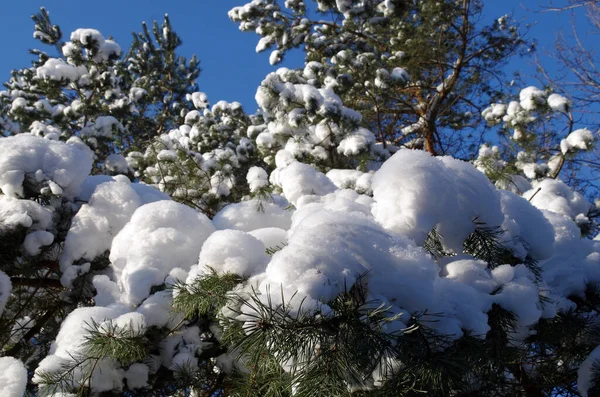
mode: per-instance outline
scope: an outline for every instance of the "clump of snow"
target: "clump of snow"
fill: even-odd
[[[172,297],[173,290],[169,289],[165,290],[159,291],[151,295],[146,299],[142,303],[135,311],[144,315],[148,327],[152,326],[173,328],[180,324],[183,319],[183,315],[172,310]],[[182,277],[180,281],[184,281],[186,279]]]
[[[209,104],[208,97],[205,93],[201,92],[193,92],[195,93],[187,94],[186,97],[187,101],[191,101],[196,109],[205,109],[209,107]]]
[[[554,93],[550,95],[549,96],[547,100],[548,104],[551,109],[556,111],[565,112],[569,109],[570,105],[570,103],[567,98],[555,93]]]
[[[62,324],[59,332],[50,350],[50,354],[41,361],[35,371],[32,381],[39,384],[43,382],[42,374],[52,374],[57,375],[63,373],[66,367],[73,366],[77,367],[77,362],[88,353],[85,344],[93,323],[99,324],[105,321],[113,319],[123,314],[123,309],[100,307],[86,307],[76,309],[69,314]],[[89,380],[92,393],[98,393],[122,387],[123,374],[117,361],[107,358],[102,358],[96,364]],[[79,364],[79,370],[73,372],[73,378],[66,382],[69,389],[74,388],[87,380],[87,372],[84,367]],[[42,392],[46,389],[43,384],[39,386]]]
[[[291,224],[291,212],[285,210],[275,203],[252,200],[242,202],[228,205],[215,215],[212,222],[217,229],[234,229],[248,232],[257,229],[268,227],[274,227],[288,230]]]
[[[269,259],[265,252],[265,247],[263,243],[255,237],[242,231],[236,230],[220,230],[213,233],[204,243],[199,258],[198,271],[201,275],[210,267],[219,274],[228,273],[234,273],[244,277],[249,277],[263,272]],[[196,271],[192,270],[188,278],[191,282]]]
[[[124,128],[119,121],[115,117],[111,116],[100,116],[96,118],[95,122],[91,123],[83,128],[81,132],[82,136],[91,137],[98,137],[111,138],[115,130],[120,130]]]
[[[283,229],[274,227],[266,227],[264,228],[256,229],[248,233],[261,241],[266,249],[273,249],[277,247],[283,247],[287,242],[287,231]]]
[[[538,106],[545,103],[544,97],[545,95],[543,91],[536,87],[531,86],[521,90],[519,95],[521,107],[529,111],[535,110]]]
[[[592,383],[592,369],[595,363],[600,361],[600,346],[597,346],[587,358],[583,361],[578,370],[577,385],[578,390],[582,397],[588,397],[588,390],[594,386]]]
[[[265,279],[260,286],[260,291],[275,302],[285,299],[287,304],[298,305],[303,299],[302,310],[320,310],[327,314],[327,305],[320,303],[331,300],[358,281],[361,275],[366,275],[364,280],[372,297],[388,299],[398,311],[402,308],[411,311],[424,310],[431,302],[434,280],[438,271],[436,265],[426,253],[407,239],[392,236],[367,216],[359,213],[333,212],[322,210],[305,217],[291,232],[287,246],[275,253],[265,272]]]
[[[7,302],[10,297],[12,289],[12,284],[9,276],[4,273],[5,272],[0,271],[0,316],[3,312]]]
[[[326,176],[309,165],[304,163],[294,161],[289,165],[283,168],[276,169],[271,175],[270,179],[271,183],[281,187],[283,194],[292,204],[296,203],[298,199],[304,195],[324,195],[332,192],[336,190],[336,186]]]
[[[551,225],[540,211],[525,199],[509,191],[500,190],[500,198],[504,220],[500,228],[504,231],[503,237],[504,243],[508,248],[512,249],[515,255],[524,258],[529,254],[533,258],[537,260],[545,259],[551,256],[553,252],[554,235],[554,231]]]
[[[66,274],[73,263],[81,259],[91,261],[106,251],[110,249],[113,239],[129,220],[137,208],[144,204],[161,200],[169,200],[168,196],[149,186],[112,181],[101,184],[95,190],[88,203],[83,205],[73,219],[71,227],[66,237],[63,253],[60,259],[61,270]],[[63,282],[66,287],[70,285],[77,273],[70,273],[69,277],[64,278]]]
[[[338,153],[342,154],[346,156],[355,156],[362,152],[366,150],[375,143],[376,139],[372,132],[368,130],[363,128],[359,128],[355,133],[349,135],[341,141],[338,145],[337,149]]]
[[[40,230],[38,231],[34,231],[26,235],[23,245],[26,253],[33,256],[37,255],[41,252],[41,247],[51,245],[54,240],[54,235],[48,231]]]
[[[125,313],[115,318],[103,322],[99,324],[98,329],[101,333],[109,334],[114,331],[117,334],[129,337],[134,337],[144,335],[147,329],[147,325],[145,316],[138,312],[128,312],[130,313]]]
[[[554,179],[547,178],[540,181],[534,182],[532,189],[524,193],[523,197],[529,200],[536,208],[548,210],[565,215],[574,220],[579,214],[587,215],[592,206],[582,195],[572,189],[562,181]]]
[[[280,62],[281,62],[283,54],[279,50],[276,50],[272,51],[269,57],[269,63],[272,65],[274,65]]]
[[[253,166],[248,171],[246,178],[250,188],[250,191],[253,193],[264,187],[268,185],[268,175],[266,171],[261,167]]]
[[[391,77],[393,81],[401,83],[406,84],[410,81],[410,76],[406,70],[402,68],[398,67],[397,67],[392,70]]]
[[[427,152],[402,149],[386,161],[373,177],[372,185],[374,202],[373,213],[376,220],[386,228],[415,240],[418,244],[422,244],[430,231],[434,228],[443,236],[443,243],[450,249],[460,253],[464,239],[475,229],[474,220],[489,227],[500,226],[503,218],[500,208],[500,203],[497,192],[486,177],[470,164],[447,157],[438,158],[432,157]]]
[[[162,284],[172,268],[179,267],[188,270],[197,260],[201,245],[215,229],[209,219],[204,215],[184,205],[170,201],[159,201],[141,206],[135,211],[131,219],[113,240],[111,248],[110,259],[118,283],[123,293],[124,302],[136,306],[149,296],[151,287]]]
[[[63,80],[71,82],[77,81],[84,75],[88,73],[87,69],[83,66],[74,66],[67,63],[64,60],[55,58],[49,58],[44,64],[36,69],[36,74],[38,78],[48,80],[54,80],[59,81]]]
[[[374,202],[372,198],[365,195],[359,194],[353,190],[347,189],[341,189],[324,196],[308,195],[301,197],[297,204],[297,209],[294,213],[292,219],[292,228],[299,224],[304,218],[313,213],[322,210],[341,212],[356,212],[371,216],[371,210]]]
[[[112,154],[107,156],[103,163],[103,168],[108,171],[112,173],[116,173],[125,174],[129,173],[130,169],[126,159],[122,156],[118,154]]]
[[[149,372],[149,368],[147,365],[140,363],[133,363],[128,369],[125,373],[125,377],[127,385],[129,389],[134,389],[143,388],[148,386]]]
[[[555,236],[553,247],[554,255],[539,263],[540,267],[543,271],[543,277],[551,292],[555,295],[554,299],[557,303],[557,308],[567,310],[572,307],[572,303],[567,302],[565,298],[574,295],[583,295],[588,285],[593,285],[600,282],[600,247],[597,242],[590,240],[581,237],[581,230],[573,219],[567,216],[553,211],[543,210],[543,214],[553,227]]]
[[[22,397],[25,393],[28,377],[27,370],[24,364],[19,359],[8,356],[6,357],[0,357],[0,388],[2,391],[2,395],[6,397]]]
[[[122,51],[119,45],[115,41],[103,38],[105,37],[97,30],[86,28],[80,28],[71,33],[70,37],[71,43],[67,43],[63,48],[64,55],[70,57],[73,50],[74,52],[73,43],[81,44],[82,47],[86,49],[86,55],[91,57],[92,60],[96,62],[105,62],[111,58],[120,56]]]
[[[588,129],[584,128],[585,129],[579,129],[572,132],[566,137],[568,138],[562,140],[560,144],[561,150],[563,154],[573,151],[576,149],[581,150],[586,150],[590,149],[594,141],[594,137],[592,133]]]
[[[13,196],[23,196],[23,185],[26,173],[42,177],[37,181],[46,180],[51,181],[60,186],[66,195],[76,195],[80,185],[90,172],[92,167],[92,153],[89,149],[85,149],[78,145],[54,141],[26,134],[20,134],[15,136],[0,138],[0,150],[3,154],[0,158],[0,188],[5,195]]]
[[[345,189],[349,188],[355,190],[359,193],[363,193],[365,194],[372,193],[371,188],[371,181],[373,174],[371,173],[366,173],[357,170],[341,169],[332,169],[325,174],[339,189]]]
[[[41,230],[50,228],[52,224],[52,213],[50,209],[44,207],[35,201],[22,199],[18,199],[4,195],[0,195],[0,224],[6,227],[14,227],[19,225],[27,228],[31,228],[35,230]]]

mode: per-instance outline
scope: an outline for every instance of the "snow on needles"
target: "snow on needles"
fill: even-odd
[[[0,184],[0,188],[5,195],[14,197],[23,195],[23,185],[26,175],[34,176],[38,182],[45,180],[51,181],[59,185],[67,195],[74,195],[78,193],[79,186],[88,175],[92,167],[93,154],[90,150],[79,145],[63,143],[25,134],[0,139]]]
[[[93,275],[95,307],[79,307],[66,318],[48,356],[36,368],[33,382],[42,383],[43,374],[55,374],[85,355],[92,321],[103,331],[113,326],[139,336],[152,327],[175,327],[182,324],[182,315],[172,313],[173,286],[179,282],[191,284],[208,272],[235,273],[245,279],[235,290],[239,294],[257,293],[257,299],[274,306],[285,302],[287,310],[327,316],[332,314],[331,301],[355,285],[363,288],[368,302],[382,303],[395,318],[384,325],[383,332],[402,333],[412,315],[420,315],[433,328],[453,341],[466,333],[483,339],[490,329],[488,314],[494,304],[515,314],[514,339],[526,336],[539,320],[574,308],[569,296],[584,294],[587,286],[600,281],[600,241],[582,239],[580,226],[593,205],[557,179],[539,179],[522,196],[496,187],[474,165],[449,157],[434,157],[423,151],[402,149],[370,171],[329,169],[326,175],[314,166],[298,161],[288,145],[273,156],[275,168],[272,172],[257,167],[249,168],[245,178],[251,193],[273,193],[262,199],[245,197],[245,201],[219,207],[212,221],[201,212],[174,201],[151,186],[130,182],[126,176],[88,176],[93,162],[89,151],[79,146],[25,134],[0,139],[0,220],[5,227],[27,227],[23,253],[32,256],[42,253],[42,247],[54,243],[53,208],[22,198],[27,178],[47,184],[76,211],[60,255],[61,282],[68,289],[78,276],[91,271],[93,261],[109,250],[109,268]],[[143,388],[160,365],[178,372],[183,367],[196,368],[202,343],[197,326],[185,326],[170,333],[160,345],[155,366],[145,362],[122,367],[118,361],[105,357],[98,362],[90,381],[92,393],[124,388]],[[477,229],[500,230],[498,243],[512,254],[518,263],[491,265],[466,253],[462,243]],[[20,381],[8,382],[5,372],[19,380],[20,365],[0,358],[0,386],[19,394]],[[354,129],[341,151],[359,152],[373,143],[372,135]],[[433,257],[423,246],[430,235],[437,235],[447,256]],[[240,303],[234,312],[247,331],[252,326],[253,308]],[[4,307],[12,289],[9,277],[0,271],[0,310]],[[529,89],[521,98],[524,107],[537,106],[541,93]],[[586,361],[579,372],[582,394],[590,377]],[[586,134],[578,133],[568,144],[578,148]],[[525,263],[537,260],[540,274],[535,275]],[[81,370],[72,379],[74,386],[86,380]],[[314,92],[296,87],[296,95],[306,91],[309,103]],[[325,106],[328,101],[319,97],[315,104]],[[74,203],[75,197],[88,203]]]

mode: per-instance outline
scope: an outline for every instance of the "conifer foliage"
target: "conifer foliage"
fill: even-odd
[[[128,52],[95,29],[76,29],[66,42],[44,8],[33,17],[36,37],[54,52],[34,51],[33,66],[15,71],[0,95],[0,386],[6,396],[499,396],[596,396],[600,387],[600,242],[594,239],[598,210],[574,165],[594,148],[597,132],[576,126],[567,98],[530,86],[510,102],[485,77],[505,57],[525,45],[518,28],[503,16],[490,27],[477,24],[482,4],[475,1],[253,1],[230,10],[231,20],[261,36],[257,51],[275,47],[270,61],[277,64],[289,49],[305,46],[306,62],[296,69],[280,68],[266,76],[256,91],[258,112],[249,115],[238,102],[217,101],[213,106],[195,84],[200,72],[198,59],[185,60],[176,53],[181,42],[167,18],[135,34]],[[459,148],[479,117],[502,135],[481,145],[468,161],[437,153],[469,154]],[[484,93],[477,104],[469,99],[476,91]],[[548,125],[566,127],[546,134]]]

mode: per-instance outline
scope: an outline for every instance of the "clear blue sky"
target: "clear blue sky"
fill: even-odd
[[[241,33],[237,26],[227,18],[227,11],[235,6],[246,4],[245,0],[109,0],[96,1],[52,0],[48,1],[20,0],[1,0],[0,5],[0,14],[2,18],[0,25],[0,81],[8,79],[10,70],[30,65],[31,56],[27,52],[27,48],[38,47],[40,43],[32,38],[33,26],[30,16],[43,6],[49,9],[53,23],[60,25],[66,38],[76,28],[96,28],[106,36],[113,36],[123,49],[127,48],[131,40],[131,32],[140,30],[142,21],[162,20],[164,14],[168,12],[175,30],[183,40],[181,54],[187,57],[195,53],[200,58],[203,71],[198,81],[201,90],[207,93],[212,104],[221,99],[241,102],[247,111],[252,112],[256,109],[254,94],[263,77],[273,69],[268,62],[268,53],[255,54],[257,36],[252,33]],[[538,39],[540,49],[551,46],[558,29],[570,30],[570,15],[566,13],[537,13],[530,11],[539,9],[539,5],[547,2],[535,0],[486,0],[484,13],[487,20],[495,19],[507,13],[512,13],[517,20],[534,24],[528,37]],[[528,61],[516,60],[511,65],[526,75],[534,73]],[[302,66],[302,55],[298,53],[285,61],[284,66],[293,67]]]

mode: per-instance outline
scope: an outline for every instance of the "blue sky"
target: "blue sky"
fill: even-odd
[[[187,57],[195,53],[200,58],[203,71],[198,81],[201,90],[207,93],[212,104],[221,99],[241,102],[247,111],[252,112],[257,108],[254,99],[256,88],[267,73],[275,69],[268,64],[268,53],[255,54],[257,36],[251,33],[243,33],[227,18],[227,11],[235,6],[245,4],[246,0],[119,0],[88,1],[58,0],[43,1],[21,0],[19,1],[0,1],[0,15],[4,16],[0,28],[0,79],[4,81],[9,78],[10,70],[30,65],[31,56],[27,52],[28,48],[37,47],[41,44],[32,38],[33,26],[30,16],[43,6],[49,9],[53,23],[60,25],[66,38],[76,28],[94,28],[99,30],[107,37],[112,35],[125,50],[131,41],[131,32],[140,30],[142,21],[162,20],[164,14],[168,12],[175,30],[184,41],[180,53]],[[538,39],[541,54],[544,47],[550,47],[554,40],[556,30],[570,31],[570,15],[566,13],[545,13],[533,12],[546,2],[534,0],[525,1],[511,0],[486,0],[484,14],[486,20],[491,20],[508,13],[520,21],[534,24],[528,37]],[[533,75],[531,60],[516,60],[510,65],[526,75]],[[283,66],[294,67],[302,66],[302,57],[299,52],[285,61]],[[552,69],[552,61],[545,59],[545,63]]]

